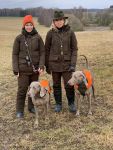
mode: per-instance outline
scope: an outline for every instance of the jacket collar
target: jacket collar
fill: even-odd
[[[65,32],[70,30],[70,26],[69,25],[65,25],[61,28],[57,28],[55,27],[51,29],[55,32]]]
[[[29,37],[32,36],[39,33],[37,31],[34,27],[33,29],[30,33],[25,30],[25,28],[22,28],[22,33],[25,37]]]

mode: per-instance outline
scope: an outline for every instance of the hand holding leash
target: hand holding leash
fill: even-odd
[[[39,67],[38,71],[40,75],[43,75],[44,74],[44,70],[40,68]]]
[[[13,71],[13,72],[16,77],[19,77],[19,72],[17,72]]]

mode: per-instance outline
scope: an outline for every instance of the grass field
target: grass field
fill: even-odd
[[[62,113],[58,114],[54,114],[54,101],[52,97],[52,107],[49,113],[49,117],[50,119],[46,121],[42,118],[40,118],[40,125],[38,129],[33,129],[34,120],[34,116],[30,114],[27,110],[27,102],[26,100],[25,113],[25,119],[21,120],[16,119],[15,114],[15,106],[17,86],[17,81],[16,77],[12,74],[11,60],[12,46],[15,38],[21,31],[22,18],[9,18],[0,18],[0,150],[113,150],[113,31],[91,31],[77,32],[76,35],[78,40],[79,54],[84,54],[88,57],[90,67],[94,74],[95,84],[96,99],[92,103],[93,116],[87,117],[87,101],[82,101],[81,110],[81,115],[79,118],[72,114],[68,112],[67,101],[63,93],[63,109]],[[36,27],[44,40],[46,34],[49,29],[42,26],[38,25],[35,18]]]

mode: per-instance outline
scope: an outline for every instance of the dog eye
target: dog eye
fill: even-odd
[[[75,73],[74,76],[75,80],[77,77]]]
[[[36,87],[33,87],[34,90],[36,90]]]

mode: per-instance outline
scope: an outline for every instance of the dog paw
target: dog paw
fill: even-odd
[[[39,124],[38,121],[35,121],[34,126],[34,128],[38,128]]]
[[[89,110],[88,115],[92,115],[92,112],[90,111]]]
[[[38,129],[39,126],[36,124],[34,124],[34,129]]]
[[[80,114],[78,110],[76,113],[76,116],[80,116]]]

